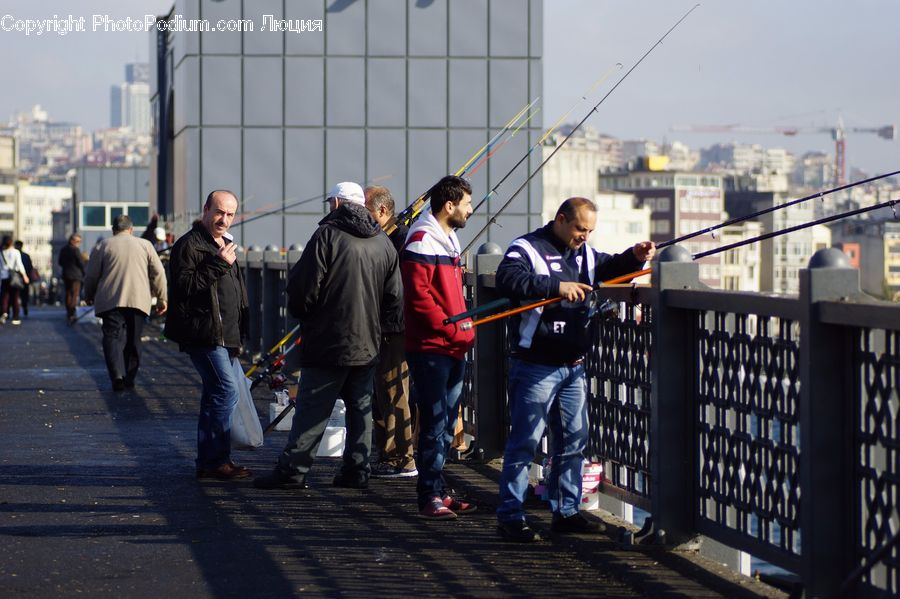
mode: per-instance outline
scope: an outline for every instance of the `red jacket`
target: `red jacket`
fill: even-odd
[[[474,330],[461,330],[460,325],[469,320],[449,325],[443,325],[444,319],[467,310],[462,287],[462,269],[460,265],[460,245],[455,232],[446,234],[432,215],[428,214],[416,222],[410,230],[400,258],[400,262],[404,291],[405,347],[407,351],[420,351],[444,354],[461,360],[474,344]]]

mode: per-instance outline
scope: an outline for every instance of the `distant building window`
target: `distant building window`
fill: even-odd
[[[81,225],[85,227],[106,227],[106,206],[82,206]]]
[[[135,227],[142,226],[142,227],[147,225],[149,218],[149,208],[146,206],[140,206],[128,205],[128,213]]]

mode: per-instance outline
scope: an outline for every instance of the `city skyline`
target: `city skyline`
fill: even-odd
[[[807,151],[834,152],[834,143],[825,132],[795,136],[730,133],[699,133],[672,131],[673,126],[736,124],[761,128],[784,126],[832,127],[841,116],[846,127],[875,127],[900,122],[900,79],[890,76],[890,61],[900,47],[891,31],[892,23],[900,22],[900,4],[886,0],[862,0],[850,14],[837,0],[821,2],[803,1],[784,5],[773,0],[742,4],[714,2],[701,5],[608,98],[588,123],[598,131],[625,139],[647,138],[657,141],[681,141],[694,148],[730,142],[786,148],[798,156]],[[559,0],[544,3],[544,94],[540,118],[546,127],[554,123],[601,75],[617,62],[622,64],[590,98],[577,105],[567,120],[579,121],[593,105],[677,19],[694,5],[657,0],[627,4],[592,0]],[[20,32],[0,31],[0,52],[16,58],[0,64],[0,78],[17,81],[0,100],[0,116],[4,119],[40,103],[54,120],[75,122],[92,131],[109,125],[108,87],[124,80],[125,63],[148,60],[150,40],[146,32],[76,32],[65,35],[26,36]],[[132,1],[93,0],[73,10],[71,3],[51,0],[38,6],[24,0],[3,0],[1,13],[20,20],[98,14],[119,17],[166,13],[174,3],[170,0]],[[868,133],[847,134],[847,167],[874,173],[896,170],[900,164],[900,145]]]

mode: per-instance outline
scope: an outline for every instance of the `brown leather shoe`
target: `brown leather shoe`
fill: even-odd
[[[196,479],[213,479],[224,480],[241,479],[250,477],[253,473],[246,467],[242,466],[238,466],[232,463],[225,463],[213,469],[198,469],[196,472]]]

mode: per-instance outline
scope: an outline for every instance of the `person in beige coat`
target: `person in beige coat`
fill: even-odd
[[[165,313],[167,306],[167,284],[162,264],[153,246],[149,241],[133,236],[133,223],[127,215],[118,215],[113,222],[113,237],[103,240],[92,252],[86,270],[84,282],[84,294],[87,302],[94,305],[95,313],[102,319],[103,349],[109,375],[115,392],[134,387],[140,362],[140,341],[144,323],[152,308],[152,297],[157,298],[156,309],[159,314]]]

